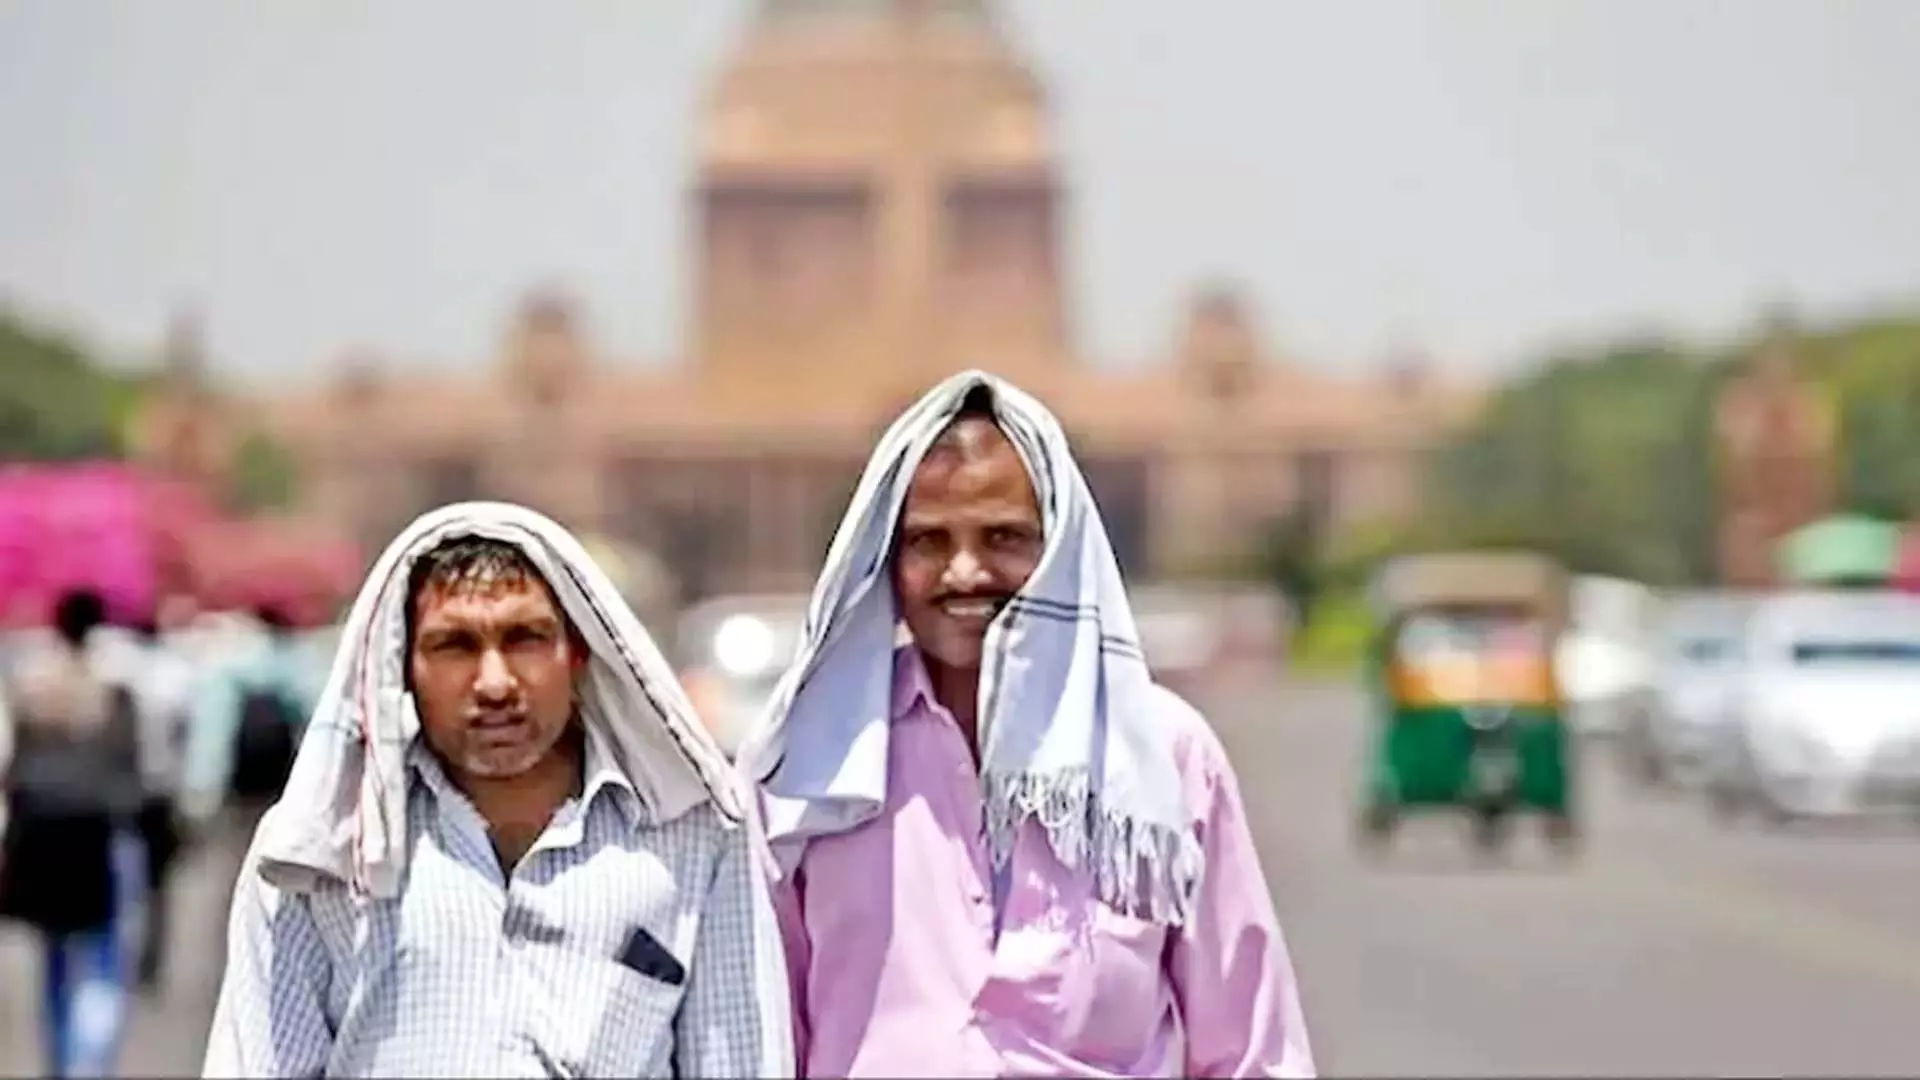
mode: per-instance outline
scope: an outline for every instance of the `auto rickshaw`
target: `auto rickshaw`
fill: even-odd
[[[1488,851],[1502,847],[1512,818],[1523,813],[1540,815],[1548,841],[1568,851],[1577,837],[1572,802],[1574,747],[1554,666],[1555,649],[1567,619],[1571,581],[1563,568],[1547,557],[1519,552],[1464,552],[1405,556],[1386,565],[1374,582],[1374,602],[1382,621],[1369,659],[1375,726],[1364,788],[1359,838],[1369,846],[1382,846],[1408,812],[1459,811],[1470,817],[1477,846]]]

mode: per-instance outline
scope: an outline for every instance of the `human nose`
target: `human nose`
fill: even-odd
[[[474,684],[474,693],[481,701],[501,701],[511,697],[517,687],[517,679],[499,649],[489,648],[482,652]]]
[[[971,592],[983,588],[991,579],[991,575],[983,561],[971,550],[963,547],[959,549],[949,561],[943,576],[943,587],[949,592]]]

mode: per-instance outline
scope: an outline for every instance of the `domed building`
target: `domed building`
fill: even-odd
[[[1050,403],[1072,432],[1128,568],[1156,575],[1201,566],[1241,547],[1266,521],[1299,508],[1327,526],[1400,514],[1413,507],[1422,459],[1445,429],[1477,405],[1479,392],[1406,367],[1365,379],[1316,374],[1291,363],[1263,335],[1254,306],[1229,284],[1199,284],[1160,361],[1122,373],[1089,362],[1072,325],[1063,223],[1070,194],[1054,149],[1046,90],[986,0],[764,0],[709,93],[692,173],[693,240],[689,330],[680,364],[642,368],[608,361],[567,296],[541,290],[510,317],[495,361],[461,385],[440,372],[412,374],[402,358],[368,355],[342,360],[330,386],[254,405],[302,462],[307,510],[347,526],[372,552],[423,507],[481,495],[529,503],[578,528],[659,552],[690,597],[717,589],[785,589],[810,581],[875,435],[897,410],[941,377],[971,365],[999,371]]]

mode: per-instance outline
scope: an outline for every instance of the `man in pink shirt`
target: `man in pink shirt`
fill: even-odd
[[[971,371],[942,383],[894,423],[869,463],[814,594],[805,642],[740,762],[760,788],[793,990],[801,1076],[1314,1076],[1314,1068],[1293,973],[1227,755],[1202,715],[1149,678],[1110,543],[1058,422],[1040,403],[996,377]]]

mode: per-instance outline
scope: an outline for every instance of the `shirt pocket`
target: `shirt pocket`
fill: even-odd
[[[562,1033],[560,1042],[583,1076],[671,1076],[675,1025],[685,989],[645,975],[614,961],[582,956],[553,991],[550,1014]]]
[[[1118,912],[1097,901],[1086,927],[1084,983],[1087,990],[1084,1039],[1088,1048],[1124,1059],[1160,1029],[1165,1009],[1165,978],[1162,960],[1166,943],[1165,927]]]

